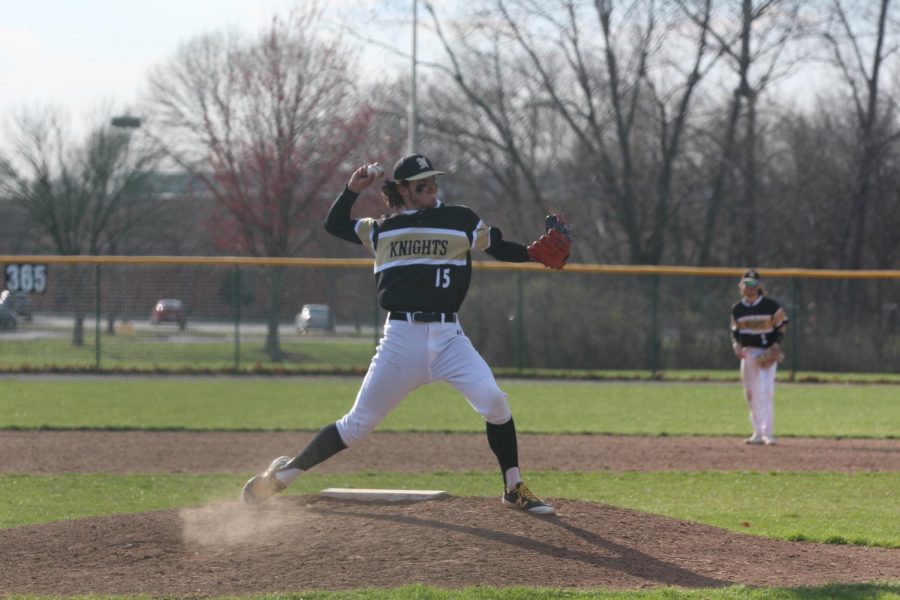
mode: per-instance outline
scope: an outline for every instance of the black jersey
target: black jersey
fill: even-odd
[[[362,243],[375,257],[374,268],[380,305],[387,310],[457,312],[466,296],[471,278],[471,248],[486,249],[489,242],[489,229],[472,210],[466,207],[440,204],[434,208],[403,212],[376,219],[359,219],[355,225],[355,231]]]
[[[779,341],[782,336],[782,330],[788,320],[785,313],[776,301],[766,296],[760,296],[754,303],[748,304],[743,300],[736,302],[732,309],[731,331],[733,339],[743,346],[766,348]]]
[[[409,210],[377,218],[350,219],[349,214],[357,195],[346,188],[335,202],[326,221],[326,229],[338,237],[361,244],[375,256],[374,269],[380,307],[390,311],[422,311],[457,312],[466,296],[471,278],[471,249],[480,249],[501,260],[516,262],[529,261],[524,245],[503,240],[500,230],[487,226],[469,207],[439,203],[431,209]]]

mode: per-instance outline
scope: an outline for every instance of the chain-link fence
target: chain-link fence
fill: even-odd
[[[261,371],[266,372],[357,372],[367,368],[386,315],[376,304],[371,263],[365,260],[277,260],[44,257],[2,257],[8,291],[0,307],[0,370],[13,371],[94,370],[149,372]],[[737,285],[741,269],[660,269],[574,265],[562,273],[516,264],[477,263],[469,293],[460,314],[462,326],[491,366],[506,372],[546,369],[567,371],[648,372],[736,369],[729,338],[730,309],[740,296]],[[799,271],[789,274],[761,269],[767,293],[785,307],[790,319],[783,371],[865,372],[900,373],[900,272],[884,272],[841,278],[833,272]]]

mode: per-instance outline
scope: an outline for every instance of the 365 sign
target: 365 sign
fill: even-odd
[[[41,264],[7,264],[4,269],[5,275],[5,289],[14,292],[19,291],[27,293],[41,293],[45,292],[47,283],[47,265]]]

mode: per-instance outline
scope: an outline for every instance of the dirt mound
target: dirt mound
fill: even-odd
[[[391,587],[417,583],[452,588],[472,585],[637,588],[666,586],[713,587],[740,584],[759,586],[791,586],[900,580],[900,550],[776,541],[614,507],[553,498],[561,515],[550,518],[535,517],[503,508],[498,499],[456,498],[420,503],[350,503],[310,496],[277,497],[257,510],[230,502],[170,511],[83,519],[0,531],[0,594],[147,594],[189,597],[288,591]],[[574,436],[521,435],[520,454],[525,471],[540,469],[591,471],[614,470],[900,471],[900,440],[843,440],[785,438],[777,447],[747,447],[737,438]],[[117,472],[255,473],[276,455],[297,452],[312,435],[308,433],[69,431],[0,431],[0,473]],[[483,434],[378,434],[317,467],[322,473],[379,470],[406,472],[493,470],[497,467]]]
[[[6,593],[53,594],[146,594],[188,596],[399,586],[415,582],[449,588],[474,585],[638,588],[668,586],[713,587],[740,584],[759,586],[821,585],[830,582],[856,583],[900,579],[900,550],[775,541],[614,507],[556,499],[559,517],[535,517],[502,507],[497,499],[455,497],[418,503],[358,503],[303,496],[277,498],[255,510],[234,502],[141,514],[86,519],[0,531],[0,588]]]

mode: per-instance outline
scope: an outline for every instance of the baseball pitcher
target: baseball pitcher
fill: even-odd
[[[501,261],[520,262],[535,261],[554,269],[563,269],[571,249],[571,237],[564,221],[554,214],[547,218],[545,233],[529,246],[504,240],[500,229],[486,225],[469,207],[443,204],[438,198],[438,175],[442,175],[423,154],[405,155],[395,164],[391,179],[382,183],[382,197],[394,213],[378,218],[351,219],[351,208],[361,192],[384,176],[378,163],[358,167],[331,208],[324,226],[329,233],[366,249],[374,258],[374,274],[380,306],[388,312],[383,335],[352,407],[341,419],[322,428],[304,450],[293,458],[277,457],[263,473],[247,481],[241,496],[246,503],[258,504],[283,489],[300,474],[347,447],[361,442],[412,390],[435,381],[446,381],[459,391],[486,422],[487,443],[497,458],[504,483],[502,505],[536,514],[553,514],[555,509],[532,493],[522,481],[518,462],[516,430],[506,395],[498,386],[488,365],[466,336],[458,312],[467,293],[471,277],[471,251],[481,250]]]

